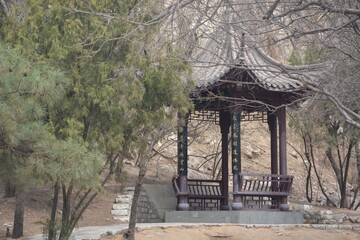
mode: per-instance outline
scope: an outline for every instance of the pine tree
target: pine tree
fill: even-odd
[[[16,205],[14,219],[13,237],[17,238],[23,235],[24,202],[25,198],[24,192],[28,184],[34,178],[22,174],[25,168],[30,165],[29,159],[34,155],[39,154],[35,146],[39,143],[50,140],[46,136],[51,135],[48,131],[46,121],[47,109],[61,96],[66,82],[60,73],[46,66],[31,63],[15,51],[10,49],[6,46],[0,45],[0,71],[1,75],[0,82],[0,124],[1,128],[0,135],[0,144],[1,155],[0,160],[2,175],[4,175],[6,180],[10,180],[12,185],[16,186]]]
[[[86,208],[97,195],[97,185],[92,180],[102,177],[100,185],[104,185],[122,161],[122,157],[130,149],[134,149],[146,159],[150,154],[142,154],[149,151],[149,141],[162,135],[153,133],[162,132],[162,128],[174,124],[171,120],[178,111],[186,111],[190,106],[188,99],[188,91],[182,79],[189,70],[185,62],[175,56],[179,55],[169,46],[157,46],[155,34],[160,30],[156,24],[145,28],[141,23],[151,19],[156,10],[157,1],[142,1],[138,3],[132,1],[98,0],[82,2],[70,0],[61,1],[29,0],[26,5],[15,5],[3,24],[2,33],[4,40],[36,61],[54,64],[65,73],[70,82],[64,98],[57,102],[49,113],[49,121],[57,140],[66,142],[71,141],[86,155],[86,149],[97,149],[106,156],[101,167],[102,171],[98,170],[98,161],[80,161],[82,155],[71,157],[66,155],[66,149],[59,149],[59,144],[52,145],[47,149],[55,149],[54,153],[63,151],[67,157],[44,151],[41,159],[34,164],[40,176],[45,174],[54,186],[53,210],[49,222],[49,239],[56,239],[54,228],[56,220],[57,198],[61,194],[63,199],[60,239],[67,239]],[[81,178],[84,185],[79,186],[76,180]],[[48,148],[44,145],[38,145],[40,151]],[[93,173],[93,179],[86,179],[88,173]],[[65,168],[59,163],[64,163],[71,168]],[[43,161],[45,155],[50,161]],[[73,195],[79,196],[74,200]],[[99,159],[94,157],[88,159]]]

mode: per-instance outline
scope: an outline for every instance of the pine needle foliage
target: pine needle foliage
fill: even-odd
[[[62,224],[60,238],[64,239],[68,238],[80,217],[97,193],[94,180],[101,178],[102,186],[120,165],[125,155],[131,150],[140,152],[147,148],[151,136],[159,137],[163,129],[174,127],[174,118],[178,112],[187,112],[191,107],[188,97],[190,86],[185,84],[183,80],[190,72],[189,67],[179,56],[172,46],[158,44],[160,25],[156,24],[148,26],[144,23],[156,15],[158,5],[162,1],[129,1],[101,0],[81,1],[30,0],[18,2],[14,5],[3,23],[0,36],[12,47],[20,51],[36,63],[45,63],[55,65],[70,81],[60,102],[55,100],[48,114],[49,126],[55,135],[54,141],[48,141],[35,146],[40,155],[31,158],[38,173],[45,173],[54,185],[54,189],[61,188],[61,194],[71,201],[63,205]],[[101,154],[105,155],[102,164],[98,164],[101,158]],[[93,173],[93,178],[87,178],[89,173]],[[46,167],[52,161],[54,166]],[[65,142],[59,145],[56,140]],[[71,152],[78,155],[70,157]],[[55,200],[52,206],[57,208]],[[57,196],[54,190],[54,200]],[[53,239],[54,235],[48,237]]]

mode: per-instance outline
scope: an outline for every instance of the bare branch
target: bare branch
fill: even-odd
[[[0,0],[0,3],[2,7],[4,13],[7,17],[9,11],[8,7],[5,1],[6,0]]]
[[[263,17],[264,20],[268,20],[271,16],[273,13],[273,12],[276,8],[280,1],[281,0],[276,0],[270,7],[268,11],[267,11]]]

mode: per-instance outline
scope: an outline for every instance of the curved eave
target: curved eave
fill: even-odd
[[[192,78],[198,90],[206,88],[210,88],[224,83],[224,79],[229,72],[233,70],[240,69],[246,70],[256,84],[265,89],[270,91],[285,92],[293,92],[305,90],[307,85],[306,83],[313,82],[317,82],[320,77],[326,70],[326,64],[320,64],[301,66],[292,66],[284,65],[270,57],[257,47],[254,41],[248,36],[243,37],[241,32],[233,27],[225,31],[223,28],[213,33],[204,41],[202,45],[194,49],[193,54],[189,61],[193,68],[194,73]],[[241,46],[242,38],[244,41],[244,47]]]
[[[317,82],[321,75],[323,75],[326,70],[327,65],[322,63],[321,64],[317,64],[298,66],[294,66],[284,65],[267,55],[253,44],[251,46],[251,41],[247,40],[244,50],[244,66],[249,74],[259,85],[268,90],[272,91],[287,92],[291,92],[305,90],[307,87],[307,83]]]

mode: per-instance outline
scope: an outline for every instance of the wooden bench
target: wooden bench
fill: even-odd
[[[173,188],[177,197],[183,196],[187,196],[189,205],[189,210],[220,210],[220,201],[226,198],[222,193],[222,182],[219,180],[213,180],[191,179],[187,180],[188,187],[186,192],[182,192],[180,191],[178,178],[179,177],[175,176],[172,182]]]
[[[290,191],[292,186],[293,176],[287,175],[257,174],[259,173],[239,173],[239,186],[238,191],[233,193],[235,197],[240,197],[244,208],[257,208],[261,209],[265,208],[270,209],[278,209],[282,199],[290,195]]]

